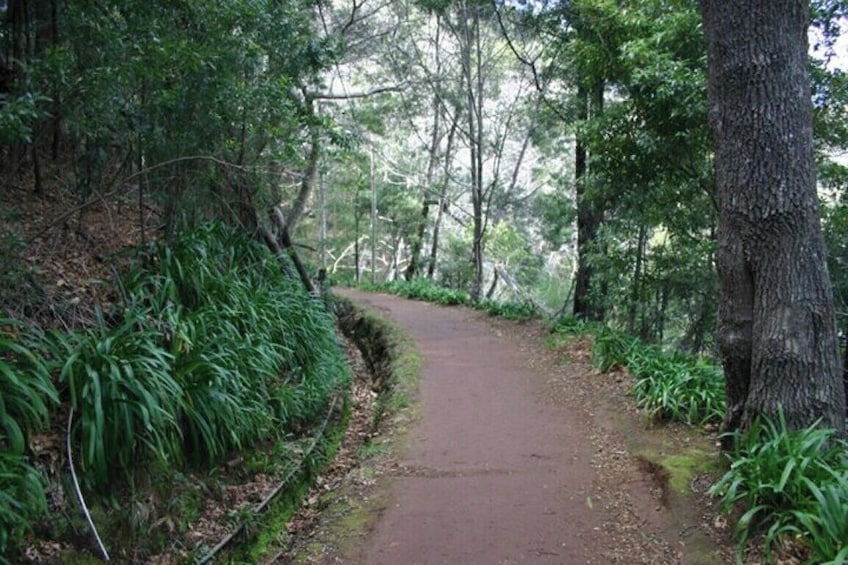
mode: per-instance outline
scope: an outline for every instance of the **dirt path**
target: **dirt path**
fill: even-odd
[[[585,362],[560,366],[538,356],[539,336],[465,308],[449,308],[382,295],[343,291],[357,301],[382,311],[410,334],[424,360],[420,383],[420,417],[396,471],[390,499],[368,542],[365,561],[370,564],[659,563],[702,562],[685,557],[683,531],[694,526],[679,522],[681,517],[663,509],[664,492],[627,451],[627,441],[619,435],[621,408],[607,402],[619,388],[614,382],[608,392],[594,384],[598,377]],[[714,555],[702,561],[717,563]]]

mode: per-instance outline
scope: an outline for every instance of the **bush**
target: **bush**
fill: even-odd
[[[417,278],[411,281],[398,280],[378,285],[366,285],[362,287],[368,290],[383,291],[409,298],[446,305],[464,305],[472,303],[469,294],[462,290],[448,288],[439,286],[429,279],[423,278]]]
[[[46,503],[42,478],[23,455],[0,450],[0,561],[9,547],[20,545],[26,533],[32,530],[32,522],[46,511]]]
[[[123,280],[124,303],[110,319],[102,315],[98,327],[62,340],[68,356],[60,377],[69,387],[73,406],[78,410],[74,432],[81,449],[82,467],[90,486],[107,493],[110,479],[118,469],[130,474],[138,458],[151,457],[167,462],[185,460],[214,463],[232,451],[246,448],[260,441],[282,437],[318,419],[334,391],[345,385],[350,376],[336,338],[333,317],[296,282],[287,276],[284,266],[262,244],[214,223],[184,235],[170,246],[157,242],[146,251],[141,262]]]
[[[155,313],[171,330],[170,347],[177,379],[187,392],[185,421],[187,449],[193,456],[212,460],[230,450],[241,448],[262,439],[283,435],[318,418],[334,391],[345,384],[350,375],[335,336],[335,322],[332,316],[286,273],[286,266],[263,245],[223,226],[212,224],[184,236],[170,248],[160,246],[152,262],[159,269],[148,277],[158,282],[157,304],[167,295],[168,307]]]
[[[166,462],[180,455],[180,431],[177,418],[183,401],[183,390],[171,374],[172,357],[162,346],[160,333],[145,319],[131,313],[116,327],[109,327],[100,313],[97,327],[61,339],[68,353],[60,374],[60,382],[68,386],[71,404],[76,413],[72,432],[79,442],[81,470],[91,485],[105,490],[118,471],[131,474],[139,448],[143,446],[146,453]]]
[[[659,347],[638,345],[631,348],[626,361],[629,370],[636,380],[632,392],[637,405],[646,410],[656,419],[678,421],[694,425],[719,422],[723,419],[726,403],[724,382],[721,368],[706,359],[691,357],[681,353],[665,353]]]
[[[638,343],[636,339],[628,336],[621,332],[605,327],[596,334],[593,345],[592,352],[592,361],[594,366],[602,372],[610,371],[618,367],[626,366],[628,357],[633,347]]]
[[[492,300],[485,300],[480,303],[480,308],[491,315],[513,320],[528,320],[539,316],[539,309],[531,302],[499,302]]]
[[[0,412],[0,556],[5,553],[7,546],[18,544],[31,528],[32,521],[46,510],[43,486],[40,475],[29,463],[25,455],[30,433],[45,428],[48,421],[49,407],[58,402],[58,394],[50,378],[49,365],[35,343],[40,337],[28,327],[16,321],[0,316]]]
[[[594,326],[592,322],[587,322],[580,318],[569,315],[561,316],[555,320],[551,328],[551,333],[570,334],[582,334],[590,331]]]
[[[829,561],[843,563],[848,555],[848,453],[848,444],[837,440],[834,430],[820,429],[816,423],[802,430],[788,431],[784,416],[780,411],[777,423],[763,417],[755,420],[747,431],[732,433],[731,467],[711,489],[711,494],[720,498],[723,510],[730,511],[740,506],[744,512],[734,527],[742,548],[753,532],[765,530],[767,552],[786,534],[796,534],[801,543],[810,552],[810,561],[818,563]]]

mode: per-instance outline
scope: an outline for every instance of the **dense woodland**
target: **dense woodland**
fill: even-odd
[[[3,495],[24,492],[3,518],[0,548],[20,541],[19,516],[37,479],[25,458],[33,431],[55,423],[56,406],[74,406],[87,488],[97,491],[115,479],[104,442],[127,446],[118,456],[125,467],[143,450],[153,459],[213,461],[270,433],[274,416],[297,428],[316,418],[343,376],[338,355],[321,359],[320,348],[333,349],[328,313],[308,297],[325,273],[331,283],[421,282],[467,291],[472,300],[527,301],[550,315],[600,323],[666,350],[713,357],[749,373],[779,353],[730,354],[715,330],[734,307],[716,269],[721,246],[737,240],[721,230],[722,205],[734,200],[725,182],[744,182],[796,159],[789,150],[763,156],[761,169],[734,171],[720,164],[746,154],[744,144],[720,145],[715,108],[738,107],[758,116],[786,106],[768,93],[743,101],[720,80],[724,31],[756,24],[691,0],[576,0],[565,2],[226,0],[10,0],[4,3],[0,38],[0,328],[3,399],[0,403]],[[844,431],[844,401],[836,338],[848,334],[848,59],[835,48],[848,10],[843,0],[791,2],[795,21],[758,19],[795,42],[766,48],[793,49],[794,75],[767,76],[764,83],[779,93],[808,80],[812,127],[810,171],[805,185],[819,190],[803,204],[816,234],[800,245],[804,271],[822,274],[816,296],[834,295],[820,326],[799,328],[805,366],[760,371],[776,379],[750,385],[763,403],[743,407],[750,391],[730,388],[729,429],[750,426],[758,411],[774,415],[791,390],[808,391],[815,404],[786,409],[791,428],[803,428],[823,416],[830,426]],[[151,362],[163,377],[160,402],[192,383],[211,398],[222,384],[253,407],[242,435],[224,433],[236,406],[198,415],[199,401],[114,416],[135,422],[114,437],[99,436],[104,416],[95,402],[86,421],[86,347],[102,353],[105,341],[132,349],[142,371]],[[239,354],[267,349],[255,370],[268,376],[261,392],[238,390]],[[216,299],[231,305],[225,320],[236,344],[227,351],[208,328]],[[830,376],[782,383],[774,399],[766,389],[786,370]],[[209,359],[223,359],[229,373],[220,372],[203,391],[196,372],[221,371]],[[302,350],[290,337],[307,311],[302,337],[315,347]],[[34,393],[12,374],[15,369],[38,375]],[[273,287],[282,285],[306,310],[273,297]],[[126,371],[127,364],[101,354],[102,370]],[[143,405],[151,393],[128,386],[129,394]],[[138,441],[136,431],[154,425],[164,430]],[[42,357],[26,351],[29,338],[45,346]],[[781,304],[779,296],[747,308],[757,311]],[[103,236],[102,226],[118,223],[121,236]],[[75,267],[57,267],[72,249]],[[776,278],[751,295],[784,285]],[[793,247],[775,235],[770,245]],[[287,334],[273,324],[288,319]],[[762,268],[785,271],[779,261]]]

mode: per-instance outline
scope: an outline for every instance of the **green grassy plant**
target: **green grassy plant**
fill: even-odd
[[[708,360],[692,357],[678,352],[667,353],[655,346],[638,345],[631,348],[626,359],[627,368],[635,378],[632,393],[637,404],[649,412],[651,416],[660,420],[678,421],[694,425],[720,422],[724,416],[725,404],[725,389],[721,368]]]
[[[137,458],[150,456],[161,461],[213,463],[234,451],[308,427],[322,412],[334,391],[345,385],[350,376],[335,336],[333,317],[285,272],[284,265],[262,245],[237,232],[213,223],[186,234],[169,246],[161,242],[152,245],[123,280],[123,305],[111,318],[102,315],[98,327],[63,340],[67,355],[60,380],[67,384],[73,406],[78,410],[75,436],[80,445],[82,467],[87,480],[102,492],[117,469],[131,471]]]
[[[764,530],[766,547],[769,553],[784,535],[794,534],[801,545],[808,549],[810,562],[845,562],[848,544],[848,444],[836,439],[834,430],[819,428],[817,423],[801,430],[789,430],[781,411],[776,423],[764,417],[754,421],[747,431],[733,433],[733,448],[730,454],[731,467],[711,489],[712,494],[719,497],[725,512],[741,508],[742,514],[734,529],[743,548],[752,533]]]
[[[179,455],[179,439],[181,434],[176,416],[181,410],[183,391],[171,374],[172,356],[159,344],[159,332],[147,320],[130,316],[114,327],[109,327],[101,314],[97,326],[79,334],[62,339],[68,353],[59,378],[68,388],[72,407],[76,410],[74,433],[80,445],[79,465],[91,486],[106,488],[119,470],[128,475],[137,462],[136,458],[142,451],[165,461]]]
[[[568,334],[582,334],[590,332],[594,329],[596,329],[594,324],[583,319],[569,315],[558,317],[551,326],[551,333]]]
[[[32,530],[33,521],[46,512],[47,507],[44,492],[44,487],[41,476],[30,464],[25,456],[0,449],[0,562],[10,547],[19,546],[28,532]]]
[[[51,380],[49,365],[36,342],[40,337],[22,323],[0,316],[0,400],[0,556],[5,553],[7,546],[19,544],[23,537],[32,527],[32,521],[46,510],[46,505],[41,477],[30,464],[25,454],[30,434],[45,427],[48,422],[49,408],[58,402],[58,394]]]
[[[29,328],[11,319],[0,317],[0,391],[0,444],[4,449],[18,454],[23,453],[26,445],[28,433],[33,430],[42,428],[48,421],[48,406],[58,401],[57,392],[51,380],[49,368],[42,354],[36,350],[34,341],[38,339]]]
[[[626,365],[628,357],[632,349],[637,343],[636,339],[628,336],[622,332],[617,331],[607,327],[603,327],[596,335],[594,341],[592,351],[592,361],[595,367],[601,371],[606,372]]]
[[[527,320],[535,318],[539,316],[539,310],[532,302],[499,302],[492,300],[483,300],[478,307],[491,315],[513,320]]]
[[[378,285],[367,285],[362,288],[387,292],[408,298],[446,305],[459,305],[470,304],[471,300],[467,292],[461,290],[442,287],[427,278],[417,278],[411,281],[398,280]]]

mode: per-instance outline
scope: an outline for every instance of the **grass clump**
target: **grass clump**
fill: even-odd
[[[655,346],[638,345],[632,348],[627,357],[627,367],[636,380],[633,386],[632,393],[637,405],[644,409],[655,419],[666,421],[677,421],[693,425],[718,424],[723,419],[725,410],[725,387],[721,368],[707,359],[694,357],[678,352],[667,353]]]
[[[362,289],[392,293],[407,298],[447,305],[467,305],[471,303],[470,295],[466,291],[462,290],[443,287],[426,278],[417,278],[411,281],[397,280],[375,285],[364,285]]]
[[[710,360],[677,352],[667,352],[658,346],[643,344],[637,339],[615,330],[604,327],[595,336],[592,352],[592,358],[594,366],[604,372],[625,366],[634,379],[632,394],[637,405],[647,411],[652,418],[662,421],[677,421],[692,425],[718,424],[724,416],[725,406],[725,387],[721,368]]]
[[[445,305],[468,305],[484,311],[491,315],[513,320],[527,320],[539,317],[540,313],[538,307],[529,301],[514,301],[500,302],[489,298],[476,303],[472,301],[470,295],[464,290],[443,287],[426,278],[417,278],[411,281],[399,280],[374,285],[368,284],[360,286],[365,290],[386,292],[407,298]]]
[[[510,320],[522,321],[537,318],[540,314],[538,307],[531,302],[527,301],[517,302],[499,302],[494,300],[486,299],[480,303],[478,307],[491,315]]]
[[[102,488],[110,467],[126,468],[138,448],[159,459],[214,463],[231,452],[282,437],[320,418],[334,390],[345,385],[350,375],[335,337],[333,317],[286,273],[285,266],[260,243],[218,224],[210,224],[188,233],[170,245],[158,243],[148,250],[143,261],[124,278],[124,314],[114,326],[102,325],[86,335],[62,373],[71,385],[72,401],[81,408],[76,434],[80,434],[84,462],[92,467],[94,481]],[[112,453],[108,462],[99,453]],[[101,448],[99,438],[109,439]],[[115,406],[105,410],[105,402]]]
[[[109,513],[116,496],[145,483],[152,468],[170,473],[219,464],[236,451],[298,438],[324,417],[331,398],[348,384],[350,373],[336,337],[334,317],[286,273],[287,265],[246,235],[214,223],[185,234],[171,244],[153,243],[122,279],[121,298],[111,312],[97,311],[96,323],[81,332],[36,334],[11,320],[0,317],[0,553],[19,551],[24,535],[46,507],[43,483],[26,456],[29,434],[47,426],[51,408],[61,401],[73,409],[70,443],[89,503],[110,502],[97,510]],[[121,518],[110,512],[108,520],[117,532]]]
[[[734,529],[742,549],[752,534],[764,532],[766,551],[770,555],[774,547],[788,537],[805,552],[809,563],[845,563],[848,558],[848,444],[837,439],[834,430],[820,428],[817,423],[800,430],[789,430],[781,410],[776,422],[764,417],[757,418],[746,431],[732,433],[733,447],[729,454],[731,467],[709,491],[719,498],[724,511],[742,511]]]
[[[0,415],[0,555],[5,554],[7,547],[17,545],[31,529],[34,519],[46,511],[43,480],[40,474],[32,466],[26,456],[30,435],[45,428],[48,422],[49,410],[58,403],[58,393],[51,379],[49,362],[39,343],[41,336],[31,327],[0,315]]]
[[[592,351],[592,361],[594,366],[602,372],[610,371],[620,367],[626,366],[631,352],[639,341],[623,333],[604,326],[600,330],[595,336]]]

